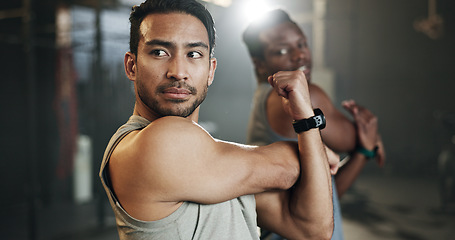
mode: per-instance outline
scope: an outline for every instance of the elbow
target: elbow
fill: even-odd
[[[285,190],[289,189],[295,184],[298,179],[300,175],[300,169],[298,164],[297,166],[290,164],[281,164],[283,165],[279,166],[281,173],[278,175],[280,176],[277,182],[279,182],[278,187],[280,189]]]
[[[316,240],[329,240],[332,238],[334,227],[333,220],[329,221],[325,223],[316,225],[311,229],[307,229],[307,232],[305,233],[305,237],[301,239]]]
[[[328,240],[332,239],[334,228],[334,222],[333,217],[327,217],[312,221],[309,219],[304,220],[298,224],[298,235],[290,238],[290,239],[294,239],[317,240]]]
[[[325,219],[327,220],[322,223],[321,224],[321,228],[318,232],[317,234],[319,235],[318,238],[313,238],[316,239],[325,239],[330,240],[332,237],[334,230],[334,219],[332,214],[331,216]]]
[[[311,239],[331,239],[334,231],[335,226],[334,219],[334,215],[333,211],[329,211],[331,212],[319,219],[321,221],[314,222],[314,228],[313,226],[314,233],[316,237]]]
[[[330,240],[332,237],[334,229],[334,225],[333,220],[325,226],[324,225],[324,229],[320,232],[320,236],[316,239],[325,239]]]

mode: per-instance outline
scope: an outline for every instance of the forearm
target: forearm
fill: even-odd
[[[361,154],[356,152],[350,155],[347,163],[340,168],[338,172],[335,176],[336,186],[339,198],[341,198],[343,195],[355,181],[365,165],[367,161],[366,157]]]
[[[352,114],[356,125],[357,144],[356,145],[365,149],[363,154],[358,152],[358,148],[351,152],[350,157],[351,158],[346,165],[341,168],[339,173],[336,176],[336,183],[339,196],[341,197],[356,179],[367,161],[367,159],[364,154],[370,155],[369,157],[375,156],[377,152],[377,146],[383,144],[378,133],[378,121],[376,116],[366,108],[358,105],[353,101],[343,101],[343,107]],[[381,151],[379,154],[378,163],[382,166],[384,158],[383,150],[381,145]]]
[[[292,218],[298,227],[300,226],[304,234],[311,239],[315,238],[319,239],[330,238],[333,228],[333,216],[332,195],[331,176],[329,170],[329,166],[326,155],[318,129],[313,129],[306,132],[300,133],[298,137],[301,169],[300,170],[300,178],[290,193],[289,206],[289,210]]]
[[[275,214],[279,217],[276,221],[268,220],[268,223],[275,222],[282,220],[280,233],[284,232],[287,239],[330,239],[333,231],[333,210],[331,188],[331,179],[327,157],[322,141],[319,129],[310,128],[302,131],[298,130],[298,143],[300,167],[300,177],[294,187],[289,190],[285,194],[279,195],[279,200],[277,206],[271,210],[275,209]],[[268,80],[279,96],[281,96],[282,105],[286,112],[294,120],[304,120],[314,116],[314,112],[308,90],[308,83],[302,71],[280,71],[269,77]],[[281,202],[283,209],[278,205]]]

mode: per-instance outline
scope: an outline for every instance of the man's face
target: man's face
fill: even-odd
[[[311,70],[312,64],[310,51],[308,47],[306,38],[300,28],[294,24],[289,22],[286,22],[264,31],[260,35],[260,39],[264,45],[264,59],[257,62],[256,66],[261,75],[269,76],[279,71],[293,71],[301,68],[309,82],[311,78]]]
[[[210,58],[208,35],[203,23],[195,17],[187,14],[176,13],[168,14],[150,14],[141,22],[140,31],[141,37],[139,42],[137,56],[131,56],[136,59],[133,69],[135,73],[130,79],[134,81],[137,95],[137,100],[156,117],[169,116],[178,116],[187,117],[192,114],[205,99],[208,87],[212,83],[217,60]]]

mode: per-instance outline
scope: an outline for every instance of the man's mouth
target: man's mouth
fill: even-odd
[[[298,70],[305,72],[305,71],[307,68],[305,65],[303,66],[301,66]]]
[[[192,95],[196,95],[197,93],[197,89],[191,86],[184,82],[171,82],[173,83],[164,84],[157,87],[156,92],[157,94],[161,94],[165,99],[172,100],[183,100],[187,99]]]
[[[190,90],[182,88],[171,87],[163,90],[163,94],[168,98],[173,99],[182,99],[186,98],[193,93]]]
[[[304,74],[308,76],[310,74],[311,70],[310,68],[305,65],[302,66],[297,69],[301,71],[304,73]]]
[[[301,71],[305,74],[305,75],[308,81],[310,80],[311,76],[310,77],[311,71],[311,69],[305,65],[302,66],[297,69]]]
[[[165,93],[182,94],[191,94],[191,91],[187,89],[182,88],[178,88],[173,87],[169,88],[168,88],[163,91]]]

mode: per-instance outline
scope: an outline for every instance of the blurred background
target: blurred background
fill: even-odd
[[[218,39],[215,54],[218,60],[215,82],[209,89],[208,97],[201,107],[200,122],[215,138],[244,143],[251,101],[256,83],[251,62],[241,38],[241,33],[250,19],[263,10],[276,7],[284,8],[303,29],[308,37],[314,60],[313,80],[327,91],[339,109],[342,100],[353,99],[371,109],[379,118],[380,128],[387,152],[387,165],[380,170],[374,163],[369,163],[355,184],[341,200],[346,239],[455,239],[455,84],[455,1],[449,0],[219,0],[203,1],[215,19]],[[98,177],[98,172],[104,150],[112,134],[132,113],[134,98],[131,83],[123,72],[123,55],[128,50],[129,34],[129,14],[131,6],[141,2],[128,0],[16,0],[0,2],[0,69],[2,84],[0,91],[1,120],[0,169],[0,232],[3,239],[117,239],[113,215]]]

